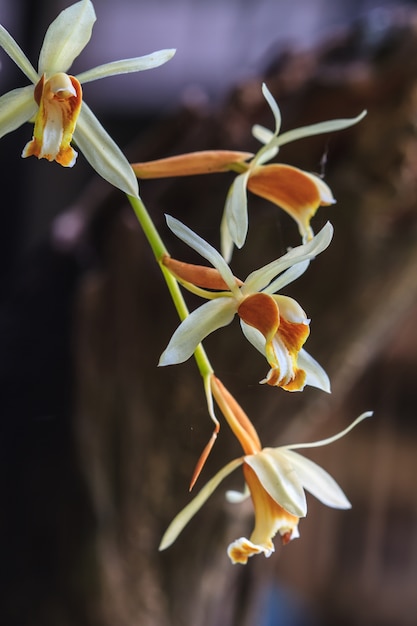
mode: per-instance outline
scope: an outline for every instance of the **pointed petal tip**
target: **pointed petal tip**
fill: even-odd
[[[172,353],[171,355],[165,350],[161,355],[157,365],[157,367],[163,367],[175,364],[178,362],[174,359]]]

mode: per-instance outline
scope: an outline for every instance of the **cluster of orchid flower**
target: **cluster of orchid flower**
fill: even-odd
[[[66,72],[89,40],[96,17],[91,0],[81,0],[60,13],[47,30],[36,70],[7,30],[0,25],[0,45],[32,83],[28,86],[13,90],[0,98],[0,138],[30,120],[34,123],[33,137],[23,149],[22,157],[33,155],[72,168],[78,155],[71,144],[75,143],[98,174],[127,195],[160,266],[181,320],[160,360],[160,366],[182,363],[193,355],[203,379],[209,413],[215,424],[214,432],[199,460],[191,482],[193,486],[215,441],[220,425],[214,410],[216,405],[243,448],[243,456],[231,461],[213,477],[171,523],[162,540],[160,549],[167,548],[222,481],[239,466],[243,468],[245,487],[243,493],[227,491],[228,501],[239,502],[251,495],[255,513],[255,527],[249,539],[242,537],[229,544],[228,553],[233,563],[246,563],[250,556],[261,553],[268,557],[275,549],[272,540],[278,532],[284,544],[298,536],[298,522],[307,512],[305,489],[326,505],[337,508],[349,508],[350,504],[340,487],[326,471],[294,450],[326,445],[340,438],[371,413],[364,413],[341,433],[322,441],[275,448],[262,447],[254,426],[237,401],[215,375],[201,342],[211,333],[231,323],[237,314],[245,338],[266,357],[270,369],[261,382],[290,391],[301,391],[307,384],[329,392],[330,384],[326,371],[302,348],[309,334],[309,319],[295,299],[277,293],[304,273],[313,259],[329,246],[333,230],[329,222],[315,236],[309,223],[319,207],[334,203],[332,192],[320,177],[282,163],[268,163],[285,143],[316,134],[345,129],[360,121],[365,113],[353,119],[334,120],[280,133],[281,120],[278,106],[265,84],[261,89],[275,120],[275,131],[256,125],[252,133],[263,145],[256,154],[223,150],[197,152],[149,162],[130,164],[83,100],[81,84],[112,75],[154,68],[170,60],[175,50],[162,50],[146,56],[109,63],[72,77]],[[170,256],[139,196],[137,178],[183,176],[233,170],[237,175],[228,193],[221,225],[221,253],[174,217],[167,217],[167,225],[173,233],[210,263],[212,267],[181,262]],[[297,223],[302,243],[271,263],[254,271],[243,281],[234,276],[229,265],[234,247],[242,248],[246,240],[248,225],[247,190],[272,202],[289,214]],[[190,314],[185,303],[181,287],[208,301]]]

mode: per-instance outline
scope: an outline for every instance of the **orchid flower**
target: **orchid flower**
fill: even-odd
[[[70,146],[72,138],[93,168],[106,180],[129,195],[138,197],[138,186],[136,177],[129,163],[123,154],[82,99],[81,84],[109,76],[149,69],[163,64],[173,56],[175,50],[162,50],[145,56],[108,63],[74,76],[67,75],[68,70],[90,39],[96,16],[91,0],[81,0],[62,11],[50,25],[46,33],[40,53],[37,71],[32,65],[17,43],[4,27],[0,25],[0,45],[33,84],[13,90],[0,97],[0,137],[15,130],[24,123],[34,118],[34,129],[33,138],[23,149],[22,157],[33,155],[57,162],[66,167],[73,167],[78,153]]]
[[[359,122],[366,115],[365,111],[355,118],[332,120],[303,127],[280,134],[281,124],[281,114],[277,103],[265,84],[262,84],[262,92],[273,114],[275,121],[275,130],[271,131],[259,125],[255,125],[252,129],[253,136],[264,144],[248,164],[241,168],[243,170],[232,183],[227,196],[221,228],[222,242],[222,254],[230,260],[234,243],[239,249],[244,245],[248,228],[247,200],[246,193],[247,189],[253,193],[274,203],[288,213],[297,223],[303,242],[309,241],[314,235],[309,223],[319,207],[334,204],[335,200],[329,187],[319,176],[304,171],[295,167],[279,163],[264,165],[277,155],[281,146],[296,140],[314,135],[332,132],[347,128]]]
[[[244,282],[237,280],[224,259],[212,246],[183,224],[174,218],[167,216],[168,226],[177,236],[211,263],[213,268],[182,263],[166,255],[162,262],[185,288],[209,300],[184,319],[173,335],[167,347],[160,358],[159,365],[164,366],[183,362],[191,356],[200,342],[212,332],[231,323],[236,314],[240,317],[242,329],[247,339],[266,357],[271,369],[262,383],[281,387],[289,391],[302,390],[307,384],[330,392],[329,378],[322,368],[302,347],[309,334],[309,321],[300,305],[294,299],[275,293],[302,275],[308,267],[310,260],[328,247],[332,237],[333,229],[330,222],[310,241],[291,250],[282,257],[251,273]]]
[[[242,467],[245,480],[245,492],[228,491],[225,496],[229,502],[238,503],[251,496],[255,513],[255,526],[249,539],[242,537],[232,542],[228,548],[228,555],[233,563],[246,564],[249,557],[262,553],[268,558],[275,550],[272,539],[278,532],[284,545],[293,539],[299,537],[298,526],[299,519],[307,515],[306,490],[327,506],[340,509],[349,509],[351,505],[342,490],[331,476],[317,464],[294,451],[301,448],[313,448],[327,445],[343,437],[360,422],[373,414],[368,412],[362,414],[349,426],[339,433],[321,441],[283,446],[275,448],[262,448],[258,435],[248,417],[235,399],[217,378],[212,376],[212,392],[227,421],[242,445],[244,456],[233,460],[221,469],[200,491],[197,495],[173,520],[163,536],[159,549],[163,550],[169,547],[177,538],[183,529],[225,478],[239,467]]]
[[[314,235],[309,223],[319,207],[336,203],[329,187],[319,176],[282,163],[265,164],[277,155],[281,146],[296,140],[311,136],[345,129],[359,122],[366,115],[366,111],[352,119],[336,119],[299,128],[280,134],[281,122],[281,114],[277,103],[264,83],[261,90],[275,118],[275,130],[271,131],[259,125],[255,125],[252,130],[254,137],[264,144],[255,155],[251,153],[215,150],[197,152],[131,165],[139,178],[152,178],[191,175],[235,170],[238,174],[230,187],[226,201],[221,227],[221,250],[225,259],[229,262],[231,258],[234,244],[240,249],[245,242],[248,228],[247,189],[253,193],[274,203],[288,213],[297,223],[303,242],[309,241]]]

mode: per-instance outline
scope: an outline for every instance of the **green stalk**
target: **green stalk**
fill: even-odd
[[[160,267],[175,307],[181,321],[185,319],[189,314],[188,309],[177,281],[165,267],[162,262],[164,256],[169,254],[145,206],[140,198],[127,195],[129,201],[141,226],[147,240]],[[194,353],[194,357],[200,373],[206,385],[209,376],[213,373],[213,369],[202,344],[199,344]]]

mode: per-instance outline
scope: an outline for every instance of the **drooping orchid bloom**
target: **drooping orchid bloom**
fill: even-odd
[[[40,53],[37,71],[32,65],[17,43],[4,27],[0,25],[0,45],[33,84],[13,90],[0,97],[0,138],[34,118],[34,129],[33,138],[23,149],[23,158],[31,155],[57,162],[66,167],[73,167],[78,153],[71,146],[72,139],[96,171],[106,180],[129,195],[138,196],[137,179],[128,161],[83,100],[81,84],[109,76],[149,69],[163,64],[173,56],[175,50],[162,50],[145,56],[117,61],[105,64],[75,76],[66,74],[74,60],[84,48],[90,39],[96,16],[91,0],[81,0],[62,11],[50,25],[46,33]]]
[[[247,189],[253,193],[274,203],[288,213],[297,223],[304,243],[314,237],[310,222],[320,206],[333,204],[335,200],[329,187],[319,176],[282,163],[266,163],[277,155],[281,146],[296,140],[311,136],[345,129],[359,122],[366,115],[365,111],[355,118],[349,119],[336,119],[299,128],[280,134],[281,116],[278,105],[265,84],[262,85],[262,92],[273,113],[275,121],[275,128],[273,132],[259,125],[255,125],[252,130],[253,136],[264,144],[256,154],[245,152],[218,150],[203,151],[174,156],[153,161],[131,164],[138,178],[153,178],[201,174],[230,171],[236,171],[238,175],[231,185],[226,201],[221,228],[221,249],[223,257],[229,262],[231,258],[234,244],[240,249],[245,242],[248,228]]]
[[[244,456],[233,460],[220,470],[200,491],[197,495],[172,521],[162,539],[159,549],[163,550],[169,547],[222,481],[237,468],[242,466],[245,482],[245,492],[228,491],[226,497],[230,502],[237,503],[242,501],[250,495],[253,503],[255,515],[255,525],[249,539],[242,537],[232,542],[228,548],[228,555],[233,563],[246,564],[249,557],[262,553],[268,558],[275,550],[273,539],[278,532],[284,545],[293,539],[299,537],[298,527],[299,519],[307,514],[306,490],[327,506],[340,509],[349,509],[351,505],[342,490],[331,476],[317,464],[294,451],[297,449],[318,447],[330,444],[344,436],[364,419],[372,415],[371,411],[364,413],[349,426],[338,434],[318,442],[291,445],[274,448],[262,448],[258,435],[248,417],[235,399],[217,378],[213,374],[211,384],[212,393],[223,414],[243,448]]]
[[[272,202],[288,213],[297,223],[303,242],[309,241],[313,236],[313,231],[309,223],[319,207],[334,204],[335,200],[329,186],[318,176],[295,167],[280,163],[266,163],[276,157],[281,146],[299,139],[345,129],[359,122],[366,115],[365,111],[353,119],[336,119],[294,129],[281,134],[281,115],[279,107],[266,85],[262,84],[262,92],[273,114],[275,121],[275,130],[271,131],[259,125],[255,125],[252,129],[253,136],[264,144],[249,163],[240,166],[241,173],[234,179],[227,196],[221,229],[222,241],[222,254],[228,259],[232,256],[233,244],[241,248],[245,242],[248,228],[248,219],[246,190]]]
[[[243,283],[237,279],[224,259],[212,246],[183,224],[174,218],[167,216],[168,226],[177,236],[211,263],[213,268],[182,263],[168,257],[163,258],[163,265],[170,270],[181,284],[189,290],[209,300],[184,319],[173,335],[159,362],[163,366],[184,362],[192,355],[200,342],[212,332],[231,323],[236,314],[240,317],[242,329],[247,339],[266,357],[271,369],[262,383],[281,387],[289,391],[300,391],[308,384],[329,392],[331,387],[325,370],[302,348],[309,334],[309,321],[300,305],[294,299],[276,293],[304,273],[311,259],[328,247],[332,237],[333,229],[330,222],[310,241],[291,250],[280,258],[250,274]]]

